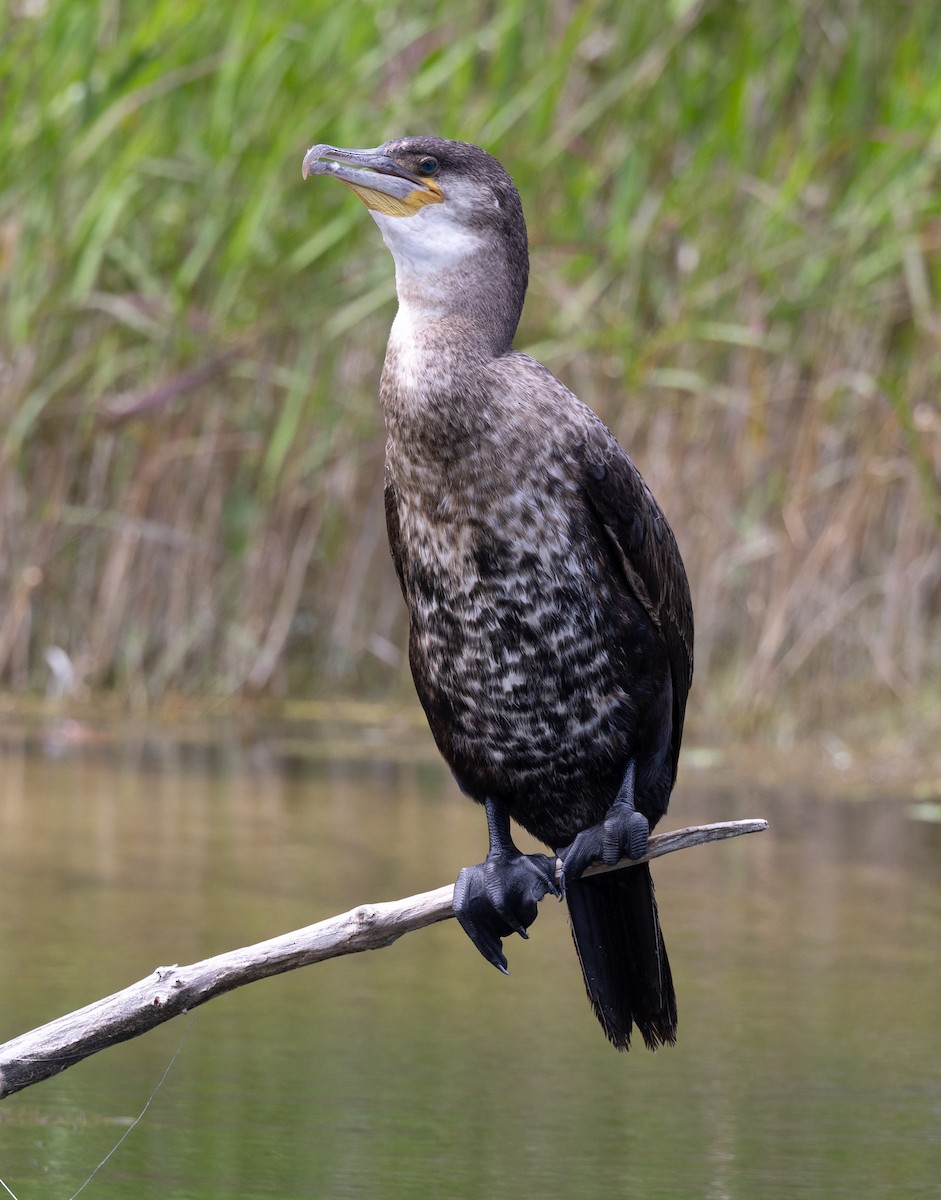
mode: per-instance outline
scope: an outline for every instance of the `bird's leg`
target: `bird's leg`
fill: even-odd
[[[484,862],[461,870],[454,888],[453,910],[461,925],[481,954],[502,972],[507,973],[507,961],[502,949],[502,938],[515,932],[524,938],[537,913],[537,903],[549,892],[560,897],[560,890],[555,878],[556,858],[538,854],[524,855],[511,839],[509,815],[501,804],[489,798],[485,801],[489,838],[489,852]]]
[[[577,880],[591,863],[602,862],[611,867],[623,857],[634,859],[642,858],[646,852],[649,833],[648,819],[635,809],[634,796],[636,764],[633,758],[628,764],[620,787],[614,802],[606,814],[603,822],[579,832],[571,844],[558,852],[563,864],[563,880]]]

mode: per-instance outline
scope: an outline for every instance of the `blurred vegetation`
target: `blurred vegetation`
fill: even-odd
[[[143,705],[175,691],[202,695],[391,693],[405,685],[403,610],[386,552],[381,510],[382,432],[375,387],[394,302],[391,262],[362,206],[330,181],[300,182],[301,155],[315,141],[371,146],[399,133],[436,132],[485,144],[511,169],[524,198],[533,249],[533,282],[517,345],[536,354],[606,418],[643,469],[676,528],[692,578],[698,621],[695,709],[756,722],[771,713],[796,725],[875,704],[930,713],[941,677],[941,311],[941,9],[932,1],[708,0],[625,6],[612,0],[506,0],[469,6],[457,0],[198,4],[188,0],[18,0],[0,11],[0,679],[12,691],[115,689]]]

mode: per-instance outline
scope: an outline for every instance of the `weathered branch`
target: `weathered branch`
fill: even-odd
[[[453,884],[397,901],[363,905],[348,912],[286,934],[189,965],[158,967],[152,974],[122,990],[0,1045],[0,1099],[56,1074],[100,1050],[135,1037],[222,994],[253,981],[331,958],[386,946],[403,935],[452,917]],[[626,868],[667,853],[768,828],[764,820],[745,820],[686,828],[652,836],[645,860],[624,860],[615,867],[590,867],[587,873]]]

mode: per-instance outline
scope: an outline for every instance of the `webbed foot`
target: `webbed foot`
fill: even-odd
[[[490,854],[483,863],[463,868],[459,874],[454,890],[453,909],[462,927],[483,956],[503,973],[507,973],[507,960],[502,949],[502,938],[514,933],[528,939],[527,929],[536,918],[538,902],[549,892],[557,896],[561,895],[555,876],[556,859],[541,854],[525,855],[516,850],[515,854]]]
[[[481,954],[502,972],[507,973],[507,961],[502,949],[502,938],[515,932],[524,938],[528,938],[527,930],[536,918],[538,902],[549,892],[559,897],[562,891],[555,877],[556,858],[540,854],[526,855],[518,850],[511,838],[509,817],[502,805],[488,798],[485,802],[490,845],[486,861],[461,870],[455,885],[452,908],[461,925]]]
[[[633,760],[628,766],[617,796],[602,822],[579,832],[571,844],[558,852],[563,864],[563,882],[578,879],[590,864],[600,862],[613,867],[621,858],[640,859],[646,853],[649,831],[649,821],[634,807],[634,784],[635,766]]]

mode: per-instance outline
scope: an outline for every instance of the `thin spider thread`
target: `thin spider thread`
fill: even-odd
[[[71,1196],[69,1200],[74,1200],[85,1188],[100,1170],[121,1146],[123,1142],[142,1120],[154,1099],[164,1083],[181,1052],[192,1027],[196,1014],[193,1013],[177,1047],[158,1082],[134,1122],[127,1128],[118,1141],[93,1170],[86,1180]]]
[[[165,1081],[182,1050],[185,1042],[191,1030],[196,1014],[193,1013],[177,1047],[158,1082],[151,1093],[138,1116],[124,1132],[117,1142],[92,1171],[85,1181],[71,1196],[69,1200],[74,1200],[87,1186],[99,1171],[116,1152],[128,1136],[142,1120]],[[17,1196],[1,1177],[0,1186],[13,1200],[18,1200]]]

